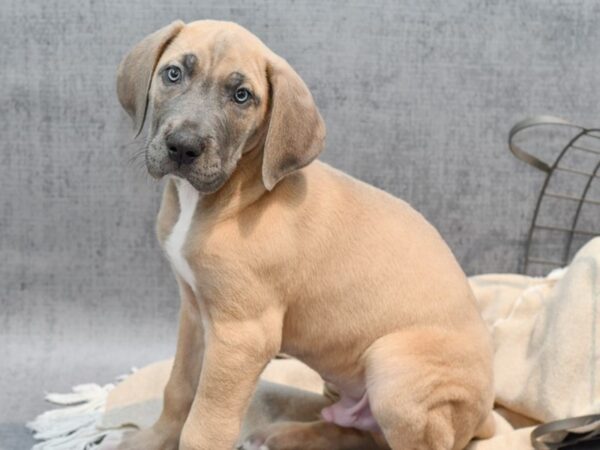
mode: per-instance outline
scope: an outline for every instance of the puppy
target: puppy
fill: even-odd
[[[280,423],[258,431],[241,446],[245,449],[327,449],[374,448],[447,450],[463,448],[474,436],[488,437],[495,428],[490,413],[493,401],[491,342],[464,274],[439,234],[423,217],[404,202],[315,160],[324,146],[325,126],[307,87],[285,60],[271,52],[258,38],[234,23],[202,20],[188,24],[176,21],[145,38],[125,57],[118,70],[117,89],[120,103],[133,119],[138,135],[146,121],[150,122],[145,160],[150,175],[167,179],[157,224],[157,236],[174,270],[181,295],[180,327],[174,366],[165,391],[162,415],[152,428],[139,432],[121,445],[123,449],[176,449],[230,450],[236,444],[242,420],[262,369],[280,351],[304,361],[339,392],[339,401],[322,409],[321,420],[308,423]]]

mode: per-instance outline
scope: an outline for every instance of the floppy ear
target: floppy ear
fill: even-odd
[[[133,120],[137,138],[143,127],[146,115],[148,103],[148,96],[154,71],[162,53],[171,41],[185,25],[182,21],[178,20],[159,30],[149,35],[136,45],[125,57],[120,64],[117,73],[117,95],[122,106]]]
[[[267,67],[267,74],[271,90],[271,106],[270,119],[264,149],[262,168],[263,183],[268,190],[272,190],[277,183],[287,175],[307,165],[320,154],[323,148],[326,131],[324,122],[316,106],[310,91],[300,77],[284,59],[274,55]]]

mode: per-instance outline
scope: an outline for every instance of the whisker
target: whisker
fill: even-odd
[[[134,151],[132,155],[128,158],[128,162],[129,164],[133,164],[137,163],[141,160],[143,163],[144,159],[144,158],[147,148],[145,145],[144,147],[138,149],[138,150]]]

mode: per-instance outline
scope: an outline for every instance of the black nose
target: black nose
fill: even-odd
[[[168,155],[170,159],[181,164],[191,164],[205,150],[206,144],[206,140],[198,134],[186,129],[179,130],[175,130],[166,137],[166,145],[168,149]]]

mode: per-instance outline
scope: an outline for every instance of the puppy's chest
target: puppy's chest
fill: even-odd
[[[175,271],[185,282],[189,284],[194,292],[196,292],[196,281],[194,273],[185,254],[186,243],[190,230],[192,226],[199,198],[199,193],[188,181],[178,178],[175,182],[179,203],[180,211],[177,219],[170,233],[164,243],[164,248],[167,256]]]

